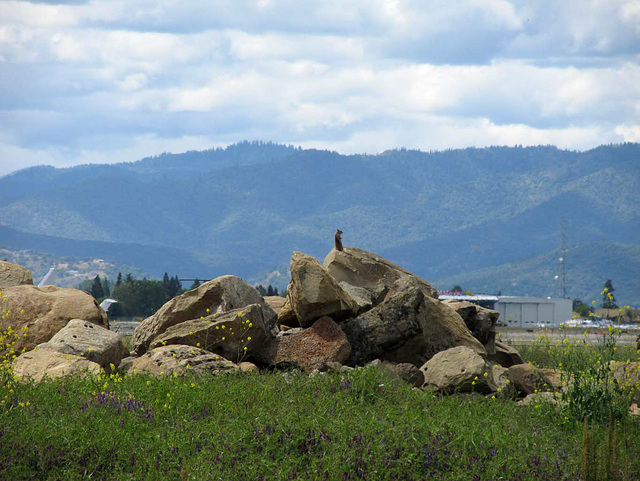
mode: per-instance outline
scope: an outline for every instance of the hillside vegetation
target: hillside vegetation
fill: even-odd
[[[35,167],[0,178],[0,248],[104,259],[117,265],[129,265],[159,277],[167,270],[183,277],[209,278],[229,273],[257,280],[287,263],[293,249],[303,251],[322,259],[332,246],[335,228],[344,230],[344,244],[375,251],[445,289],[453,281],[473,291],[502,290],[502,294],[556,295],[561,219],[567,217],[569,292],[570,296],[596,297],[605,279],[612,279],[620,303],[640,304],[640,280],[630,270],[638,265],[640,238],[640,144],[603,146],[586,152],[563,151],[551,146],[524,148],[497,147],[430,152],[395,150],[376,155],[346,155],[259,142],[244,142],[224,149],[161,155],[136,162],[111,165],[89,165],[66,169]]]

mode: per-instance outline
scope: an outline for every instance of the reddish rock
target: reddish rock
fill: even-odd
[[[338,324],[326,316],[319,319],[309,328],[301,331],[295,330],[293,334],[283,332],[264,346],[260,356],[271,365],[283,362],[295,362],[305,371],[322,368],[328,363],[333,362],[344,363],[348,358],[351,352],[351,347],[345,335]]]

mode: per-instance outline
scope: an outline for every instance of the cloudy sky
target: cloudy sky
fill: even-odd
[[[14,1],[0,0],[0,175],[31,165],[48,164],[62,167],[82,163],[130,161],[164,152],[180,152],[227,145],[242,140],[266,140],[351,153],[377,153],[396,146],[426,150],[472,146],[552,144],[582,151],[607,142],[640,141],[640,0],[168,0]]]

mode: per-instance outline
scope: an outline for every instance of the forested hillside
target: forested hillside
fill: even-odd
[[[569,292],[573,297],[595,295],[608,277],[614,281],[620,302],[640,304],[640,282],[637,275],[629,277],[628,267],[637,265],[640,236],[640,144],[607,145],[585,152],[564,151],[550,146],[523,148],[498,147],[431,152],[395,150],[376,155],[343,155],[333,152],[302,149],[266,143],[243,143],[225,149],[162,155],[133,163],[82,166],[68,169],[31,168],[0,178],[0,247],[99,258],[118,264],[130,265],[160,277],[165,271],[178,273],[182,277],[210,277],[230,273],[257,280],[287,263],[293,250],[301,250],[322,259],[332,246],[335,228],[344,230],[343,243],[379,253],[435,283],[463,282],[468,290],[500,290],[506,294],[555,295],[561,219],[567,217]]]

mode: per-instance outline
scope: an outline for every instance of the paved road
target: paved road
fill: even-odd
[[[526,329],[506,328],[497,328],[497,331],[500,335],[502,341],[510,341],[514,344],[529,344],[538,342],[539,336],[546,334],[552,342],[557,341],[561,341],[565,338],[574,343],[580,340],[584,340],[591,344],[598,344],[602,340],[605,330],[601,329],[592,329],[566,328],[561,330],[555,329],[540,329],[527,331]],[[635,345],[637,336],[640,334],[640,331],[630,331],[622,333],[616,342],[621,345]]]
[[[123,335],[128,336],[132,336],[136,327],[141,323],[138,321],[120,321],[110,320],[110,329]]]

